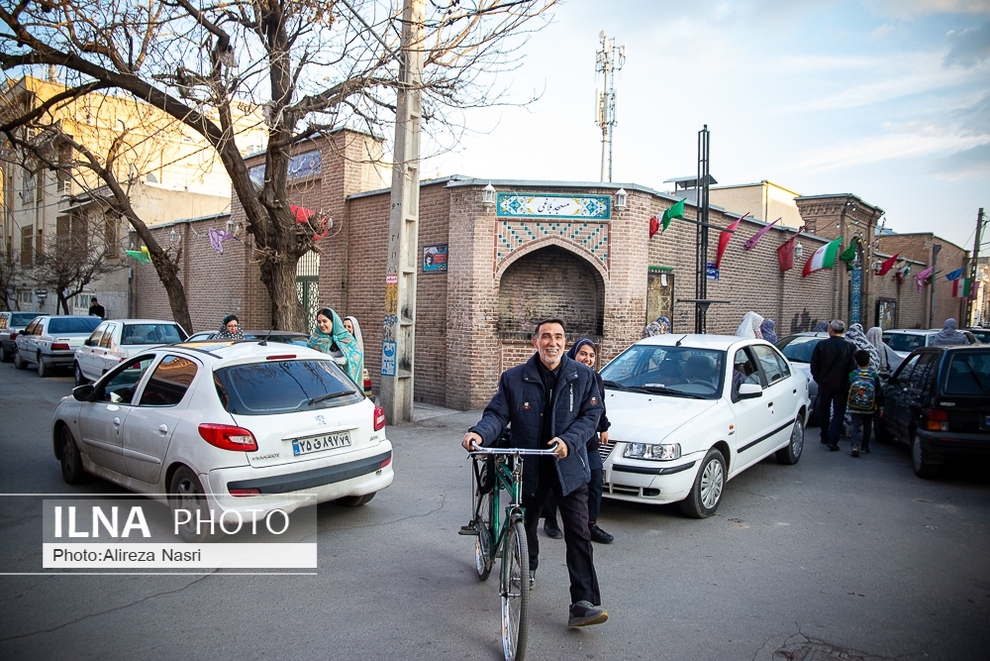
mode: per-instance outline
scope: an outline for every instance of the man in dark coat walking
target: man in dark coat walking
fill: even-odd
[[[498,390],[485,410],[482,419],[465,434],[461,445],[466,449],[493,443],[508,426],[512,447],[531,449],[554,448],[554,456],[542,456],[525,461],[523,471],[523,505],[526,511],[526,527],[529,546],[531,583],[535,580],[539,556],[537,528],[542,507],[551,491],[556,496],[563,523],[570,588],[569,626],[586,626],[605,622],[609,614],[600,608],[601,600],[588,524],[588,482],[591,477],[585,441],[596,431],[603,406],[594,371],[564,355],[565,338],[564,323],[557,318],[537,323],[533,344],[538,351],[524,364],[507,370],[500,378]]]
[[[843,321],[836,319],[830,322],[828,326],[829,338],[817,343],[812,353],[810,365],[811,374],[818,385],[817,411],[822,442],[832,451],[839,450],[838,443],[845,415],[849,384],[849,374],[857,368],[854,357],[856,349],[854,345],[843,337],[845,326]]]

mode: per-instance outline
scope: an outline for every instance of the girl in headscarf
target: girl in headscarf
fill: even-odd
[[[828,328],[828,321],[822,320],[817,323],[813,329],[813,332],[827,332]]]
[[[239,327],[239,320],[237,316],[233,314],[229,314],[223,318],[222,325],[219,331],[213,334],[210,339],[232,340],[245,338]]]
[[[647,325],[644,329],[642,338],[670,333],[671,326],[669,318],[665,316],[659,316],[656,320]]]
[[[775,325],[772,319],[767,318],[760,324],[760,332],[763,339],[773,344],[777,343],[778,338],[775,332]]]
[[[358,320],[353,316],[348,316],[343,319],[343,324],[345,328],[350,334],[354,336],[358,350],[361,356],[361,362],[359,366],[358,373],[363,375],[363,359],[364,349],[362,332]]]
[[[968,338],[961,332],[957,330],[957,321],[953,318],[948,318],[945,322],[943,329],[938,332],[932,340],[932,346],[943,346],[968,345]]]
[[[764,320],[762,316],[753,311],[749,311],[745,315],[740,325],[736,330],[735,335],[747,338],[761,338],[760,328]]]
[[[863,328],[860,323],[853,323],[844,335],[845,339],[853,344],[857,350],[866,350],[870,355],[870,360],[869,367],[880,374],[881,361],[880,354],[877,348],[866,336]]]
[[[346,362],[345,371],[355,384],[362,384],[363,352],[359,350],[355,337],[348,333],[339,315],[333,310],[329,308],[323,308],[317,313],[316,324],[306,346],[331,355],[339,352]]]

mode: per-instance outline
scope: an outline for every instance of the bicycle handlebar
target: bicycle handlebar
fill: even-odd
[[[556,455],[554,449],[540,450],[521,448],[490,448],[482,446],[474,445],[475,450],[470,450],[469,454],[512,455],[516,454],[533,456],[548,455]]]

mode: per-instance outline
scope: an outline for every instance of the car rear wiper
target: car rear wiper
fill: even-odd
[[[353,393],[353,391],[349,390],[347,391],[340,391],[327,393],[310,398],[307,402],[310,405],[314,405],[320,402],[348,395]]]

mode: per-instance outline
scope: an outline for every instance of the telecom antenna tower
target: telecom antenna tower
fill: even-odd
[[[625,61],[625,45],[616,46],[614,38],[608,39],[605,32],[600,32],[601,49],[597,53],[596,71],[604,75],[603,91],[598,91],[597,123],[602,131],[601,181],[612,182],[612,130],[617,123],[616,118],[616,95],[613,72],[620,71]]]

